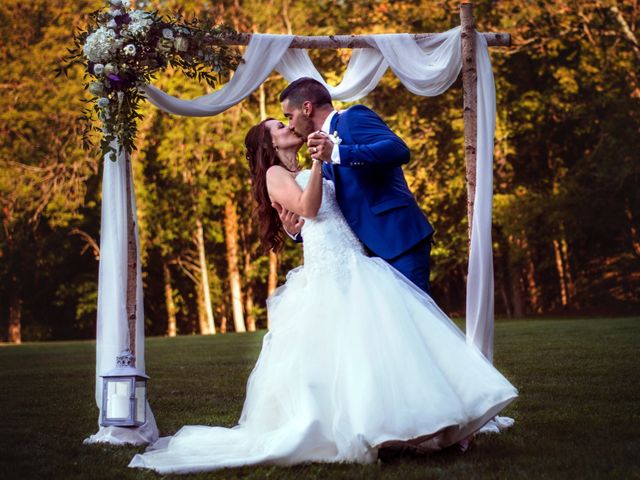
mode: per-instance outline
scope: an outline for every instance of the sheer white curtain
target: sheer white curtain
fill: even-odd
[[[328,85],[313,64],[305,50],[289,49],[293,36],[254,34],[244,54],[244,60],[228,84],[213,93],[191,100],[178,99],[150,85],[143,89],[149,101],[166,112],[187,116],[213,116],[240,102],[254,91],[275,68],[289,81],[304,76],[313,77],[326,85],[335,100],[353,101],[367,95],[377,84],[387,68],[391,68],[408,90],[420,96],[436,96],[447,90],[458,77],[462,67],[460,27],[416,42],[409,34],[372,35],[372,48],[354,50],[343,79],[338,86]],[[495,127],[495,91],[487,43],[481,35],[476,33],[476,52],[478,115],[477,144],[476,191],[467,287],[467,340],[491,360],[493,355],[493,267],[491,241],[493,138]],[[125,198],[122,161],[120,157],[116,163],[105,160],[103,187],[103,205],[99,292],[96,400],[100,407],[101,374],[113,367],[115,355],[127,345],[124,294],[126,290],[126,238],[126,228],[123,203]],[[125,429],[130,433],[111,432],[96,441],[141,443],[157,436],[157,429],[149,408],[150,423],[138,429]],[[137,344],[138,368],[144,371],[141,279],[138,275],[138,331]],[[496,431],[510,424],[509,419],[500,418],[487,428]],[[131,430],[137,431],[138,441],[132,435]]]
[[[292,35],[262,35],[253,35],[243,57],[244,63],[240,64],[229,83],[222,88],[210,94],[191,100],[182,100],[172,96],[150,85],[144,88],[148,100],[162,110],[178,115],[199,117],[216,115],[226,110],[241,101],[257,89],[273,70],[275,66],[286,52],[293,39]]]
[[[105,158],[103,170],[100,252],[96,347],[96,380],[95,399],[100,412],[102,408],[102,375],[115,367],[116,356],[129,347],[129,335],[126,311],[127,261],[127,218],[126,169],[125,153],[120,153],[115,162]],[[100,427],[98,432],[85,439],[85,443],[141,444],[155,441],[158,437],[158,431],[153,414],[147,401],[147,423],[139,428],[107,427]],[[136,223],[135,233],[138,254],[137,267],[137,279],[136,337],[135,341],[136,357],[136,366],[140,371],[145,371],[144,350],[144,315],[138,228]],[[132,183],[131,188],[133,212],[137,212]]]

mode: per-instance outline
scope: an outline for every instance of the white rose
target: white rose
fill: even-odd
[[[116,38],[116,33],[112,30],[104,27],[100,27],[94,32],[89,35],[83,47],[84,55],[91,61],[95,63],[102,63],[110,58],[110,55],[112,47]]]
[[[142,33],[146,33],[150,27],[153,23],[152,15],[147,12],[139,10],[132,10],[129,14],[131,21],[128,26],[129,31],[132,35],[136,35]]]
[[[186,52],[188,49],[188,41],[186,38],[182,37],[179,37],[175,38],[174,43],[176,50],[182,52]]]
[[[107,107],[109,104],[109,99],[105,97],[103,97],[99,99],[97,103],[98,107],[103,108]]]
[[[143,10],[134,10],[129,13],[130,16],[133,21],[137,21],[149,19],[151,15],[150,13]]]
[[[100,82],[93,82],[89,84],[88,88],[89,92],[96,96],[101,95],[104,93],[104,85]]]
[[[104,71],[104,65],[100,63],[96,63],[93,68],[95,76],[96,75],[102,75],[102,74]]]
[[[106,75],[113,74],[117,74],[118,72],[118,67],[110,63],[108,63],[104,68],[104,74]]]
[[[173,31],[169,28],[165,28],[162,32],[164,38],[167,39],[173,39],[174,37]]]
[[[121,3],[123,8],[127,8],[126,9],[130,8],[131,4],[130,0],[122,0]]]
[[[123,50],[126,55],[133,56],[136,54],[136,49],[135,45],[131,44],[129,44],[125,46]]]

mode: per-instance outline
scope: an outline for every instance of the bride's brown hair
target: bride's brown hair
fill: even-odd
[[[265,250],[271,249],[276,252],[282,248],[284,241],[284,236],[280,219],[277,212],[272,206],[272,202],[269,196],[266,183],[266,173],[269,168],[274,165],[286,166],[281,162],[273,145],[273,141],[269,130],[265,124],[274,118],[267,118],[250,129],[245,138],[246,157],[249,163],[253,197],[257,204],[256,215],[258,219],[259,227],[258,232],[260,240]]]

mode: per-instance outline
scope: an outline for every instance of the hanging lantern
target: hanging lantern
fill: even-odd
[[[101,376],[103,380],[103,389],[101,425],[104,426],[134,427],[143,425],[146,421],[146,411],[147,395],[146,390],[149,377],[135,368],[135,357],[129,350],[125,350],[117,357],[116,368]]]

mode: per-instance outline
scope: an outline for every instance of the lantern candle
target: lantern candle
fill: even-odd
[[[140,426],[146,422],[146,383],[149,377],[135,368],[135,357],[127,350],[117,357],[116,367],[103,375],[103,397],[101,426],[131,427]]]
[[[120,394],[115,394],[110,397],[109,401],[109,405],[111,409],[108,416],[111,418],[127,418],[129,414],[129,396]]]

